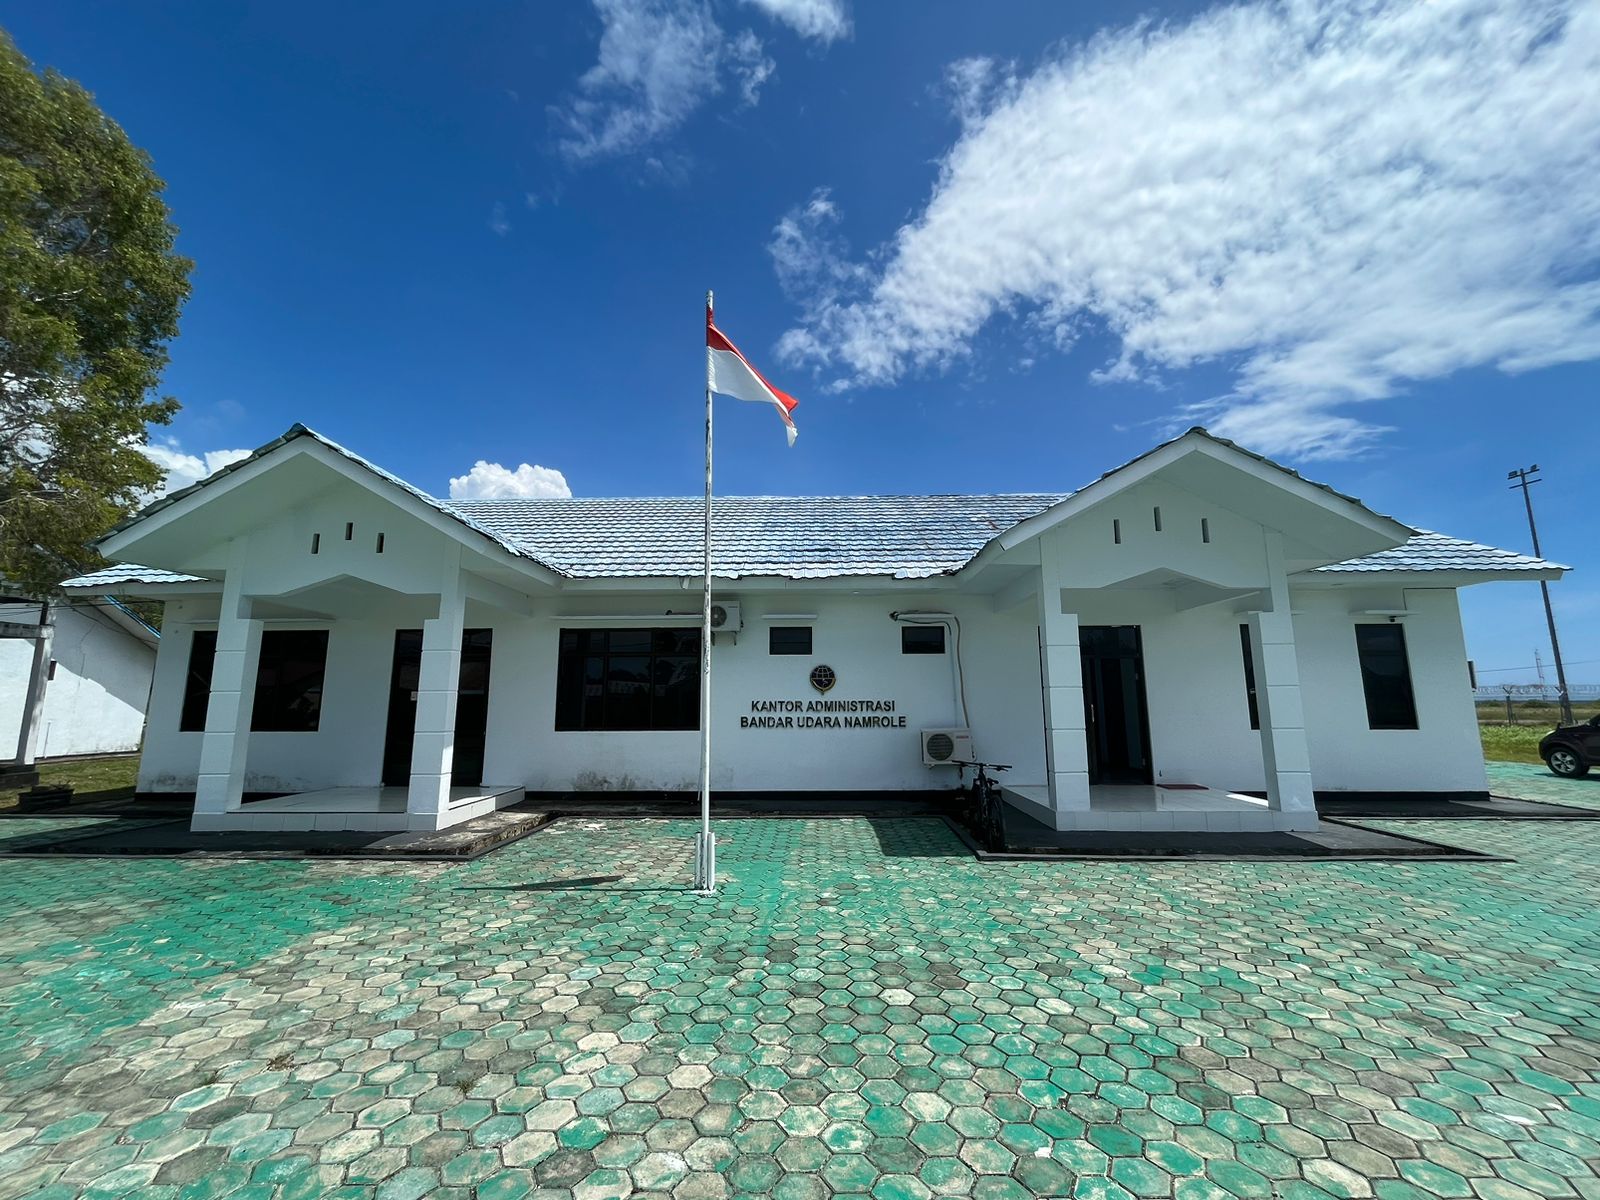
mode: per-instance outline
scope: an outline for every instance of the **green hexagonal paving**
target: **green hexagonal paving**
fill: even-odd
[[[1503,855],[1514,862],[977,863],[936,820],[882,819],[719,821],[723,888],[710,898],[686,890],[692,825],[676,821],[566,821],[471,864],[14,859],[1,876],[0,1195],[39,1197],[407,1198],[729,1200],[733,1197],[1024,1200],[1028,1197],[1451,1200],[1600,1195],[1600,824],[1537,822],[1390,823],[1382,827]],[[1600,785],[1494,766],[1496,788],[1600,808]],[[529,883],[607,876],[617,882],[538,888]]]

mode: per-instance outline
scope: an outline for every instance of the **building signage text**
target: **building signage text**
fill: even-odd
[[[907,718],[896,711],[896,701],[889,699],[766,699],[750,701],[750,713],[740,716],[740,729],[843,729],[866,728],[903,729],[907,727]]]

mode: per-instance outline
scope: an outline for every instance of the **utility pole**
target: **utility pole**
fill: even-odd
[[[1561,713],[1561,725],[1572,725],[1574,720],[1547,580],[1540,580],[1540,584],[1557,678],[1559,704]],[[1529,478],[1541,470],[1536,463],[1527,469],[1516,469],[1508,472],[1507,479],[1518,481],[1512,484],[1513,489],[1520,487],[1523,493],[1535,557],[1543,558],[1529,488],[1532,483],[1542,482],[1537,478]]]

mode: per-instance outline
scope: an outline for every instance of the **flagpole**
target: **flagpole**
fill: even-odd
[[[703,586],[701,659],[700,720],[701,736],[699,790],[701,825],[696,841],[696,890],[709,894],[715,892],[715,844],[710,822],[711,740],[712,546],[713,444],[713,405],[711,353],[708,345],[707,358],[705,432],[705,487],[703,543]],[[708,290],[706,300],[708,326],[712,314],[713,294]]]

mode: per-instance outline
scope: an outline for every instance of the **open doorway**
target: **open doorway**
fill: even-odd
[[[468,629],[463,632],[451,784],[457,787],[475,787],[482,783],[492,647],[492,629]],[[384,786],[408,786],[409,782],[416,717],[423,633],[420,629],[397,629],[395,637],[382,776]]]
[[[1136,626],[1081,626],[1079,632],[1085,709],[1089,783],[1122,784],[1153,783],[1153,778],[1140,627]]]

